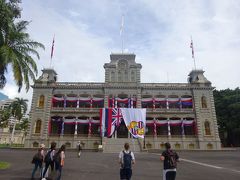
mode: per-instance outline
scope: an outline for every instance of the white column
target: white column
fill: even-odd
[[[181,122],[182,135],[184,137],[185,136],[184,125],[184,119],[182,117],[181,120],[182,124]]]
[[[77,108],[79,108],[79,98],[78,96],[77,103]]]
[[[157,137],[157,131],[156,127],[157,129],[156,124],[156,118],[154,116],[154,128],[153,129],[154,133],[154,137]]]
[[[168,123],[168,136],[171,136],[171,132],[170,119],[169,118],[167,119]]]
[[[65,118],[63,118],[62,126],[61,131],[61,135],[64,135],[64,122]]]
[[[181,96],[179,99],[180,106],[180,110],[182,110],[182,105]]]
[[[77,125],[77,118],[75,121],[75,133],[73,134],[77,135],[78,126]]]
[[[167,97],[166,100],[166,108],[169,109],[169,102]]]

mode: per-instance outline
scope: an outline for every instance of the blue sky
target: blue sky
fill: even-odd
[[[49,67],[50,61],[50,52],[53,35],[55,34],[55,48],[53,62],[54,68],[59,75],[59,81],[97,81],[104,82],[104,73],[103,64],[109,61],[109,56],[111,52],[121,52],[120,28],[122,15],[124,14],[124,46],[125,52],[134,52],[137,56],[137,61],[143,65],[142,74],[142,82],[167,82],[167,73],[171,82],[186,82],[188,73],[193,69],[193,61],[191,57],[190,40],[191,34],[193,38],[197,68],[205,70],[205,75],[213,84],[217,89],[232,88],[238,87],[240,82],[240,75],[239,71],[240,63],[239,55],[240,43],[240,38],[239,34],[240,30],[240,1],[236,0],[147,0],[70,0],[66,1],[60,0],[24,0],[21,5],[22,9],[22,19],[32,21],[28,29],[29,33],[33,39],[43,43],[46,47],[46,51],[40,50],[41,59],[37,61],[39,69],[39,75],[41,74],[40,70],[45,67]],[[31,99],[32,89],[27,94],[24,89],[19,95],[12,79],[12,74],[8,74],[8,85],[1,91],[11,97],[20,96]]]

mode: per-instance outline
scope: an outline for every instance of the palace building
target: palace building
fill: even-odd
[[[101,143],[104,151],[118,151],[126,141],[134,144],[134,150],[151,149],[163,149],[165,142],[170,142],[173,148],[178,149],[200,149],[204,150],[221,148],[216,117],[213,94],[213,88],[210,81],[205,78],[203,70],[193,70],[189,73],[187,83],[141,83],[141,64],[135,62],[135,54],[118,53],[120,54],[110,54],[110,62],[104,64],[105,74],[105,82],[87,83],[89,82],[57,82],[57,73],[52,69],[43,69],[42,74],[35,82],[33,86],[33,93],[30,117],[29,131],[25,141],[25,147],[38,147],[41,142],[48,146],[52,142],[56,142],[58,146],[66,144],[68,148],[76,148],[76,144],[80,140],[84,149],[97,149]],[[100,135],[100,109],[104,107],[115,108],[123,107],[128,108],[147,108],[146,129],[145,139],[133,139],[129,133],[123,121],[111,138],[102,138]]]

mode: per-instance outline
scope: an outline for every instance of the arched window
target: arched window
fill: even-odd
[[[124,81],[127,82],[128,80],[128,71],[126,69],[124,74],[125,76]]]
[[[202,96],[201,98],[201,102],[202,108],[207,108],[207,101],[205,96]]]
[[[134,82],[135,80],[135,74],[133,70],[131,73],[131,81]]]
[[[210,124],[208,121],[205,121],[204,125],[205,129],[205,135],[211,135]]]
[[[115,80],[115,72],[113,70],[111,73],[111,82],[114,82]]]
[[[41,120],[40,119],[36,121],[35,132],[36,133],[40,133],[41,131]]]
[[[123,77],[122,78],[122,74],[121,71],[118,71],[118,81],[121,82]]]
[[[39,143],[37,142],[33,142],[33,147],[35,148],[39,147]]]
[[[39,108],[43,108],[44,107],[44,103],[45,99],[44,95],[41,95],[39,98],[38,106]]]

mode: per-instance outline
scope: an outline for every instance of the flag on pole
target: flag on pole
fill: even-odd
[[[192,58],[194,58],[194,50],[192,38],[191,39],[190,47],[192,50]]]
[[[51,58],[52,60],[54,48],[55,36],[53,38],[51,51]]]
[[[122,15],[122,19],[120,29],[120,34],[121,36],[123,32],[124,22],[124,15]]]

